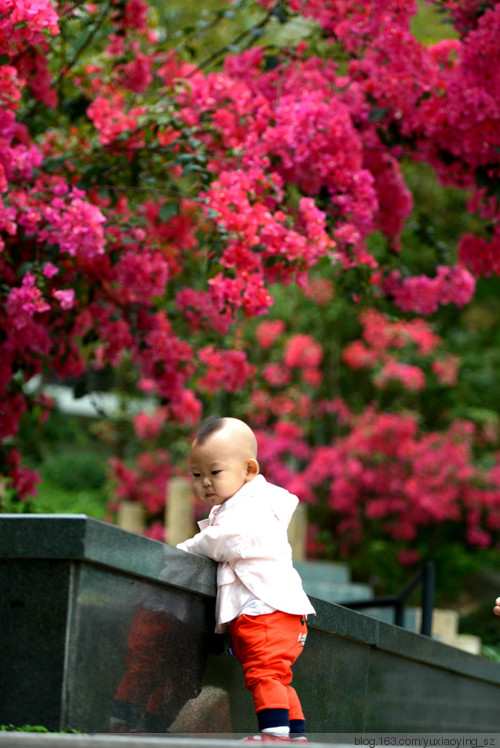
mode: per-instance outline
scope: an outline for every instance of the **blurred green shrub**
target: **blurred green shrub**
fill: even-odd
[[[57,486],[70,491],[86,489],[92,490],[102,488],[106,480],[106,461],[98,455],[89,452],[69,451],[56,455],[52,455],[45,460],[42,467],[42,473]]]
[[[488,656],[493,660],[495,654],[500,657],[500,619],[492,613],[494,600],[489,600],[486,602],[481,602],[477,605],[477,609],[470,613],[460,618],[460,633],[472,634],[481,638],[482,643],[484,648],[488,648],[491,652]]]

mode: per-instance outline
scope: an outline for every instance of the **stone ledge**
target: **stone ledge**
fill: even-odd
[[[500,685],[500,668],[498,663],[457,648],[445,643],[372,618],[362,613],[345,608],[339,605],[312,598],[312,603],[318,615],[309,617],[307,626],[311,629],[318,629],[326,633],[330,632],[367,644],[372,647],[411,660],[417,661],[462,675],[495,683]]]
[[[143,715],[157,717],[166,729],[176,730],[184,748],[194,740],[231,741],[227,732],[252,734],[256,727],[251,696],[244,688],[240,668],[234,658],[222,654],[225,642],[211,643],[214,611],[215,563],[81,515],[17,515],[0,518],[1,616],[7,635],[3,637],[2,657],[11,666],[2,670],[0,697],[3,724],[43,724],[52,730],[75,728],[91,736],[93,743],[81,743],[81,748],[102,748],[95,740],[106,739],[106,746],[125,746],[130,735],[105,732],[111,725],[118,686],[127,674],[127,656],[132,638],[147,650],[155,641],[140,627],[152,618],[158,623],[160,635],[173,645],[166,647],[160,686],[176,698],[158,715],[141,702],[138,717],[131,719],[130,729],[159,729]],[[340,744],[340,739],[318,740],[332,729],[364,735],[368,731],[404,733],[416,731],[483,732],[500,730],[500,665],[342,606],[313,599],[318,616],[309,616],[307,651],[296,663],[295,678],[314,741]],[[221,694],[221,711],[199,709],[188,724],[173,724],[178,709],[197,701],[196,694]],[[25,734],[6,733],[0,739],[0,748],[29,748]],[[172,745],[173,733],[154,738],[132,733],[144,748]],[[36,746],[49,746],[42,734],[35,734]],[[166,689],[172,679],[183,688]],[[129,693],[118,701],[133,704]],[[57,745],[63,748],[67,739],[59,736]],[[80,748],[75,737],[69,736],[73,746]]]
[[[216,565],[212,560],[189,553],[189,564],[185,552],[164,543],[118,528],[111,524],[82,515],[50,515],[36,514],[32,515],[4,514],[0,516],[0,558],[68,560],[84,561],[108,567],[156,581],[168,582],[170,586],[189,589],[200,594],[215,597],[216,587]]]

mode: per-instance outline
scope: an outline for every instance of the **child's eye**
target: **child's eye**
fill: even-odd
[[[212,475],[216,475],[222,471],[220,470],[215,470],[211,471]]]
[[[200,473],[193,472],[192,474],[193,478],[198,478],[200,477]]]

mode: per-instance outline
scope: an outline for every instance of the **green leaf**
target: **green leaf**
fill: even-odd
[[[271,15],[275,17],[280,22],[278,23],[284,24],[288,22],[290,15],[287,9],[284,5],[279,4],[272,10]]]
[[[274,55],[267,55],[264,60],[264,69],[265,71],[269,71],[274,69],[280,65],[280,61],[278,57]]]
[[[384,118],[388,111],[388,108],[380,107],[375,107],[370,110],[369,121],[373,123],[379,121]]]
[[[163,203],[160,209],[159,215],[161,220],[166,222],[174,216],[178,214],[178,210],[179,208],[178,203]]]

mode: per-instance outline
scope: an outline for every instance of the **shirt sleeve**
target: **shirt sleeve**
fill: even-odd
[[[206,528],[192,538],[180,543],[176,547],[185,551],[210,558],[218,562],[225,562],[241,556],[241,547],[242,538],[240,532],[226,533],[219,525],[214,525]]]
[[[275,558],[277,548],[282,544],[288,544],[286,528],[270,513],[265,517],[248,514],[235,516],[230,515],[221,517],[216,524],[207,527],[190,539],[176,546],[188,552],[208,557],[218,562],[230,562],[245,559],[271,559]]]

